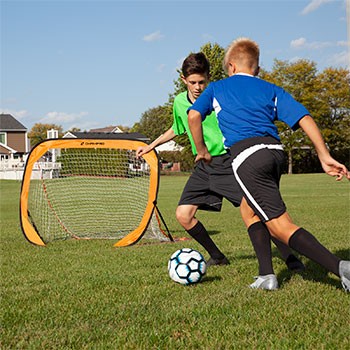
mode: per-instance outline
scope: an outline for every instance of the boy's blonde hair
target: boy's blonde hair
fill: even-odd
[[[225,52],[223,63],[223,68],[227,74],[229,63],[230,61],[234,61],[237,65],[247,67],[256,72],[259,67],[259,56],[260,52],[259,45],[254,41],[248,38],[242,37],[241,38],[235,39],[227,48]]]

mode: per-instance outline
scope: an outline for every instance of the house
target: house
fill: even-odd
[[[181,146],[174,141],[172,140],[169,141],[163,144],[156,147],[157,152],[169,151],[172,152],[178,151],[182,151],[184,147]]]
[[[25,155],[29,152],[29,145],[27,133],[27,128],[17,120],[13,116],[9,114],[0,114],[0,160],[14,160],[21,161]]]
[[[108,126],[108,127],[92,129],[88,132],[106,133],[123,133],[123,131],[117,126]]]
[[[64,137],[62,138],[69,138],[90,139],[97,139],[101,138],[110,139],[130,139],[142,141],[146,143],[149,142],[149,138],[144,135],[140,133],[136,133],[110,132],[91,132],[93,131],[85,132],[77,132],[73,131],[75,132],[68,132],[62,136]]]

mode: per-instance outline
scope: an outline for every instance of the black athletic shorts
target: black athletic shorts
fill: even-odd
[[[243,192],[245,198],[251,207],[263,222],[268,221],[281,215],[286,211],[286,207],[279,190],[279,185],[285,160],[285,156],[281,142],[271,137],[254,137],[239,142],[231,147],[232,165],[235,178]]]
[[[231,202],[234,206],[239,207],[242,197],[242,193],[233,175],[231,163],[231,158],[229,154],[222,155],[213,157],[211,163],[207,164],[203,161],[198,162],[195,167],[185,186],[178,205],[194,205],[198,206],[198,209],[210,211],[220,211],[222,206],[222,201],[224,197]]]

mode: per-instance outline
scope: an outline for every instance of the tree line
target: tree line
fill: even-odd
[[[329,67],[318,73],[316,62],[303,59],[291,62],[275,59],[271,71],[260,69],[259,77],[282,87],[307,108],[317,123],[329,148],[331,153],[335,158],[349,167],[350,149],[350,70],[343,68],[335,68]],[[277,122],[278,127],[288,160],[285,171],[287,173],[301,173],[322,172],[321,168],[315,152],[309,140],[301,129],[293,132],[286,124]],[[174,92],[169,94],[168,101],[163,105],[148,109],[141,116],[140,120],[127,130],[121,126],[124,131],[139,132],[147,136],[152,141],[169,128],[173,123],[172,106],[175,95],[187,89],[180,78],[181,73],[178,69],[179,77],[174,82]],[[199,49],[206,55],[211,64],[210,80],[215,81],[226,77],[222,64],[225,50],[218,44],[207,43]],[[161,152],[159,156],[170,162],[180,162],[182,171],[191,171],[194,159],[188,139],[185,134],[174,139],[178,144],[184,147],[181,152]],[[52,124],[35,124],[28,135],[33,145],[46,138],[46,130],[53,128],[58,129],[61,136],[63,134],[62,127]]]

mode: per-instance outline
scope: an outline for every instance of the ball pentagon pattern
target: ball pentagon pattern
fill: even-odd
[[[201,253],[196,250],[189,248],[182,248],[173,253],[169,260],[168,265],[168,270],[170,278],[174,281],[181,284],[186,285],[197,283],[201,281],[206,272],[206,262],[204,258]]]

